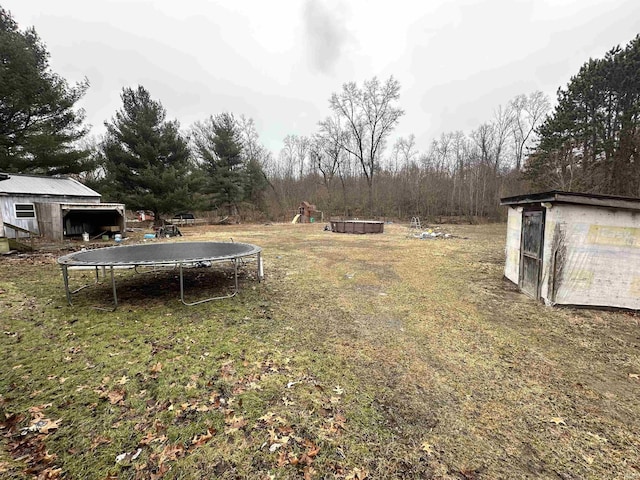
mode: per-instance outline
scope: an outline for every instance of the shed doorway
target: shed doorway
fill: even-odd
[[[543,244],[545,211],[541,209],[523,211],[521,245],[519,288],[525,293],[533,298],[538,299],[540,298],[541,283],[540,282],[542,270],[543,258]]]

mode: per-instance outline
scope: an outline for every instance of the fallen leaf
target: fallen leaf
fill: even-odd
[[[169,445],[164,448],[160,455],[159,465],[163,463],[167,460],[175,460],[180,457],[184,455],[185,449],[182,444],[177,444],[173,445]]]
[[[340,386],[338,384],[333,390],[336,394],[341,395],[344,393],[344,389]]]
[[[124,384],[128,383],[129,379],[126,375],[123,375],[118,381],[117,383],[120,385],[124,385]]]
[[[307,456],[312,457],[316,456],[319,452],[321,447],[317,446],[313,441],[306,439],[302,441],[302,443],[307,449],[306,454]]]
[[[433,445],[432,445],[425,441],[426,442],[422,442],[421,446],[421,450],[425,452],[430,455],[431,455],[435,452],[434,451]]]
[[[62,468],[54,468],[50,467],[43,470],[43,471],[39,473],[38,478],[41,479],[39,478],[50,480],[61,478],[62,478],[62,472],[63,474]]]
[[[93,450],[100,445],[106,444],[110,444],[111,440],[108,438],[104,436],[99,435],[94,438],[93,439],[91,444],[90,449]]]
[[[139,444],[142,445],[148,445],[151,443],[156,442],[160,442],[160,443],[164,442],[167,438],[165,435],[157,436],[154,432],[150,431],[148,431],[146,435],[140,440]]]
[[[555,424],[558,425],[562,425],[566,426],[566,423],[564,419],[560,417],[552,417],[550,420],[550,422]]]
[[[45,404],[39,405],[37,406],[31,407],[27,410],[32,414],[37,414],[41,413],[41,411],[47,408],[52,406],[52,403],[47,403]]]
[[[640,374],[634,373],[629,373],[628,376],[631,379],[640,379]]]
[[[608,441],[607,439],[591,432],[587,432],[587,435],[591,436],[593,438],[598,441],[605,443]]]
[[[228,434],[235,432],[247,425],[248,422],[242,417],[238,417],[234,415],[233,417],[225,419],[227,426],[225,429],[225,433]]]
[[[290,464],[295,465],[297,464],[297,460],[293,454],[292,453],[288,453],[284,450],[282,450],[278,453],[277,458],[277,466],[280,468],[290,463]]]
[[[362,469],[355,467],[352,472],[348,474],[345,478],[345,480],[363,480],[367,478],[368,478],[369,473],[366,469]]]
[[[311,480],[311,479],[316,472],[314,468],[310,466],[306,466],[303,470],[304,474],[304,480]]]
[[[150,368],[150,372],[153,373],[160,373],[162,370],[162,363],[160,362],[158,362]]]
[[[47,418],[43,418],[42,419],[40,415],[29,427],[23,429],[22,433],[25,434],[29,432],[36,432],[46,434],[48,434],[50,431],[58,429],[62,419],[60,419],[53,421]]]
[[[277,415],[273,412],[268,412],[262,416],[257,419],[268,424],[272,422],[273,418]]]
[[[121,389],[117,389],[110,391],[107,395],[108,399],[111,404],[116,404],[122,401],[125,397],[125,391]]]
[[[201,436],[195,435],[192,440],[192,444],[195,448],[196,447],[203,445],[209,441],[213,436],[215,432],[216,431],[212,429],[208,429],[206,434],[200,435]]]

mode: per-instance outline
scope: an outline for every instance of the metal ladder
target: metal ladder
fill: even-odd
[[[407,235],[407,237],[411,237],[416,236],[422,233],[422,229],[421,225],[420,218],[416,216],[415,216],[411,218],[410,224],[408,228]]]

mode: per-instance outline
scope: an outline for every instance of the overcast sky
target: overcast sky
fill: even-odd
[[[504,105],[517,94],[543,90],[555,104],[555,95],[590,57],[602,57],[613,45],[625,45],[640,32],[640,0],[383,0],[220,0],[104,0],[98,1],[0,0],[0,4],[10,11],[22,29],[32,25],[49,48],[52,69],[72,83],[87,76],[91,85],[82,103],[95,135],[104,133],[103,121],[111,119],[121,105],[120,94],[124,86],[143,85],[184,128],[208,116],[226,111],[254,118],[262,142],[277,155],[287,134],[310,135],[329,113],[328,98],[349,80],[359,83],[376,76],[383,80],[392,75],[400,81],[403,116],[393,137],[415,134],[420,151],[426,149],[430,141],[444,132],[459,130],[468,132],[491,118],[497,105]]]

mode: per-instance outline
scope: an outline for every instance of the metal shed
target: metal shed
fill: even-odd
[[[84,232],[94,235],[104,232],[124,232],[126,226],[125,205],[121,204],[100,202],[100,194],[74,179],[65,177],[48,177],[29,175],[0,173],[0,237],[17,238],[28,232],[53,240],[60,241],[66,237],[81,236]]]
[[[563,305],[613,307],[639,310],[640,306],[640,198],[553,191],[503,198],[500,205],[509,206],[506,245],[505,277],[519,286],[521,291],[550,305]]]

